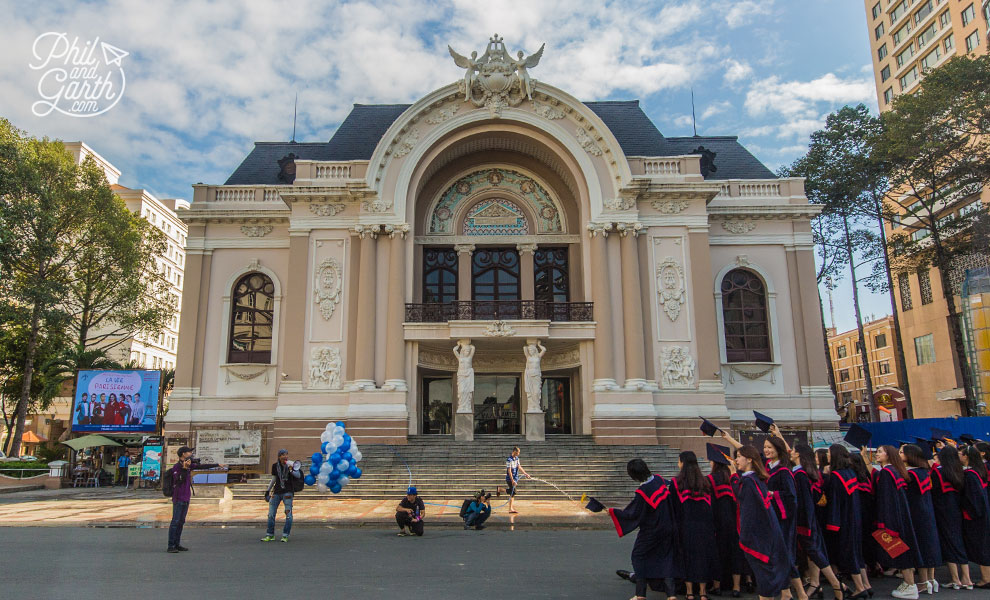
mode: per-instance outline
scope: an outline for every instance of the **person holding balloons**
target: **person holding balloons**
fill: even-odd
[[[275,541],[274,533],[277,509],[280,503],[284,505],[285,521],[281,542],[288,542],[292,524],[292,505],[294,492],[301,491],[302,475],[297,468],[298,463],[290,464],[288,460],[288,451],[284,449],[279,449],[277,458],[277,462],[272,465],[272,483],[267,496],[269,503],[269,509],[267,525],[267,535],[260,541],[265,542]]]

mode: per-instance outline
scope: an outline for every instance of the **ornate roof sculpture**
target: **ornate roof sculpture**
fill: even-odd
[[[479,59],[477,51],[473,51],[470,58],[461,55],[448,46],[449,52],[457,66],[467,70],[458,88],[464,95],[465,101],[469,101],[479,107],[487,107],[493,118],[498,118],[505,107],[519,105],[525,98],[531,100],[535,83],[528,74],[528,69],[538,65],[546,45],[544,43],[536,53],[526,57],[522,51],[517,52],[517,59],[513,60],[507,51],[501,37],[496,33],[490,39],[484,54]]]

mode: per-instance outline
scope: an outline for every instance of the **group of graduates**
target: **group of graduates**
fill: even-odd
[[[742,444],[706,420],[701,429],[709,435],[718,432],[732,448],[708,443],[711,474],[703,475],[694,451],[680,452],[678,475],[669,481],[651,471],[640,458],[627,463],[628,475],[641,484],[625,509],[607,508],[620,537],[639,529],[632,553],[633,572],[627,575],[637,585],[634,600],[646,598],[647,586],[675,597],[675,580],[684,581],[688,600],[709,600],[709,593],[739,597],[743,581],[763,598],[823,598],[822,575],[833,589],[836,600],[873,598],[870,573],[898,574],[903,580],[891,594],[897,598],[917,599],[920,593],[935,594],[940,587],[933,570],[947,564],[952,581],[940,585],[956,589],[990,589],[990,506],[987,492],[990,445],[963,434],[959,442],[946,437],[866,450],[870,433],[857,427],[864,440],[845,439],[863,451],[851,452],[844,443],[816,450],[805,444],[790,446],[770,419],[758,414],[757,424],[770,434],[760,449]],[[979,583],[972,583],[969,563],[980,565]],[[587,508],[597,512],[606,508],[593,498]]]

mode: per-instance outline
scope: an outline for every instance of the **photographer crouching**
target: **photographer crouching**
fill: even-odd
[[[272,465],[272,481],[266,495],[269,505],[267,528],[267,535],[260,541],[265,542],[274,541],[276,514],[280,503],[284,504],[285,520],[282,536],[280,542],[288,543],[292,522],[292,505],[294,493],[303,490],[304,482],[299,461],[289,464],[288,450],[279,449],[277,462]]]
[[[474,500],[468,505],[463,517],[465,522],[464,529],[466,530],[472,527],[477,530],[481,530],[485,528],[484,522],[490,517],[491,511],[491,507],[490,503],[491,493],[482,490],[474,494]]]

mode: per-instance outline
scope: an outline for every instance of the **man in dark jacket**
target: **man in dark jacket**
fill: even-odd
[[[190,501],[193,494],[192,487],[192,477],[193,463],[192,459],[193,449],[183,446],[178,449],[178,462],[170,469],[164,473],[162,477],[171,477],[173,484],[173,514],[169,529],[167,553],[175,553],[189,550],[179,544]],[[227,466],[216,464],[197,464],[195,469],[208,469]]]
[[[289,462],[288,451],[284,449],[279,449],[277,462],[272,465],[272,483],[270,489],[269,508],[267,530],[267,535],[260,541],[267,542],[274,541],[276,514],[280,503],[284,504],[285,520],[281,542],[288,542],[292,523],[292,504],[294,493],[294,480],[302,480],[302,475],[300,471],[292,468]]]

